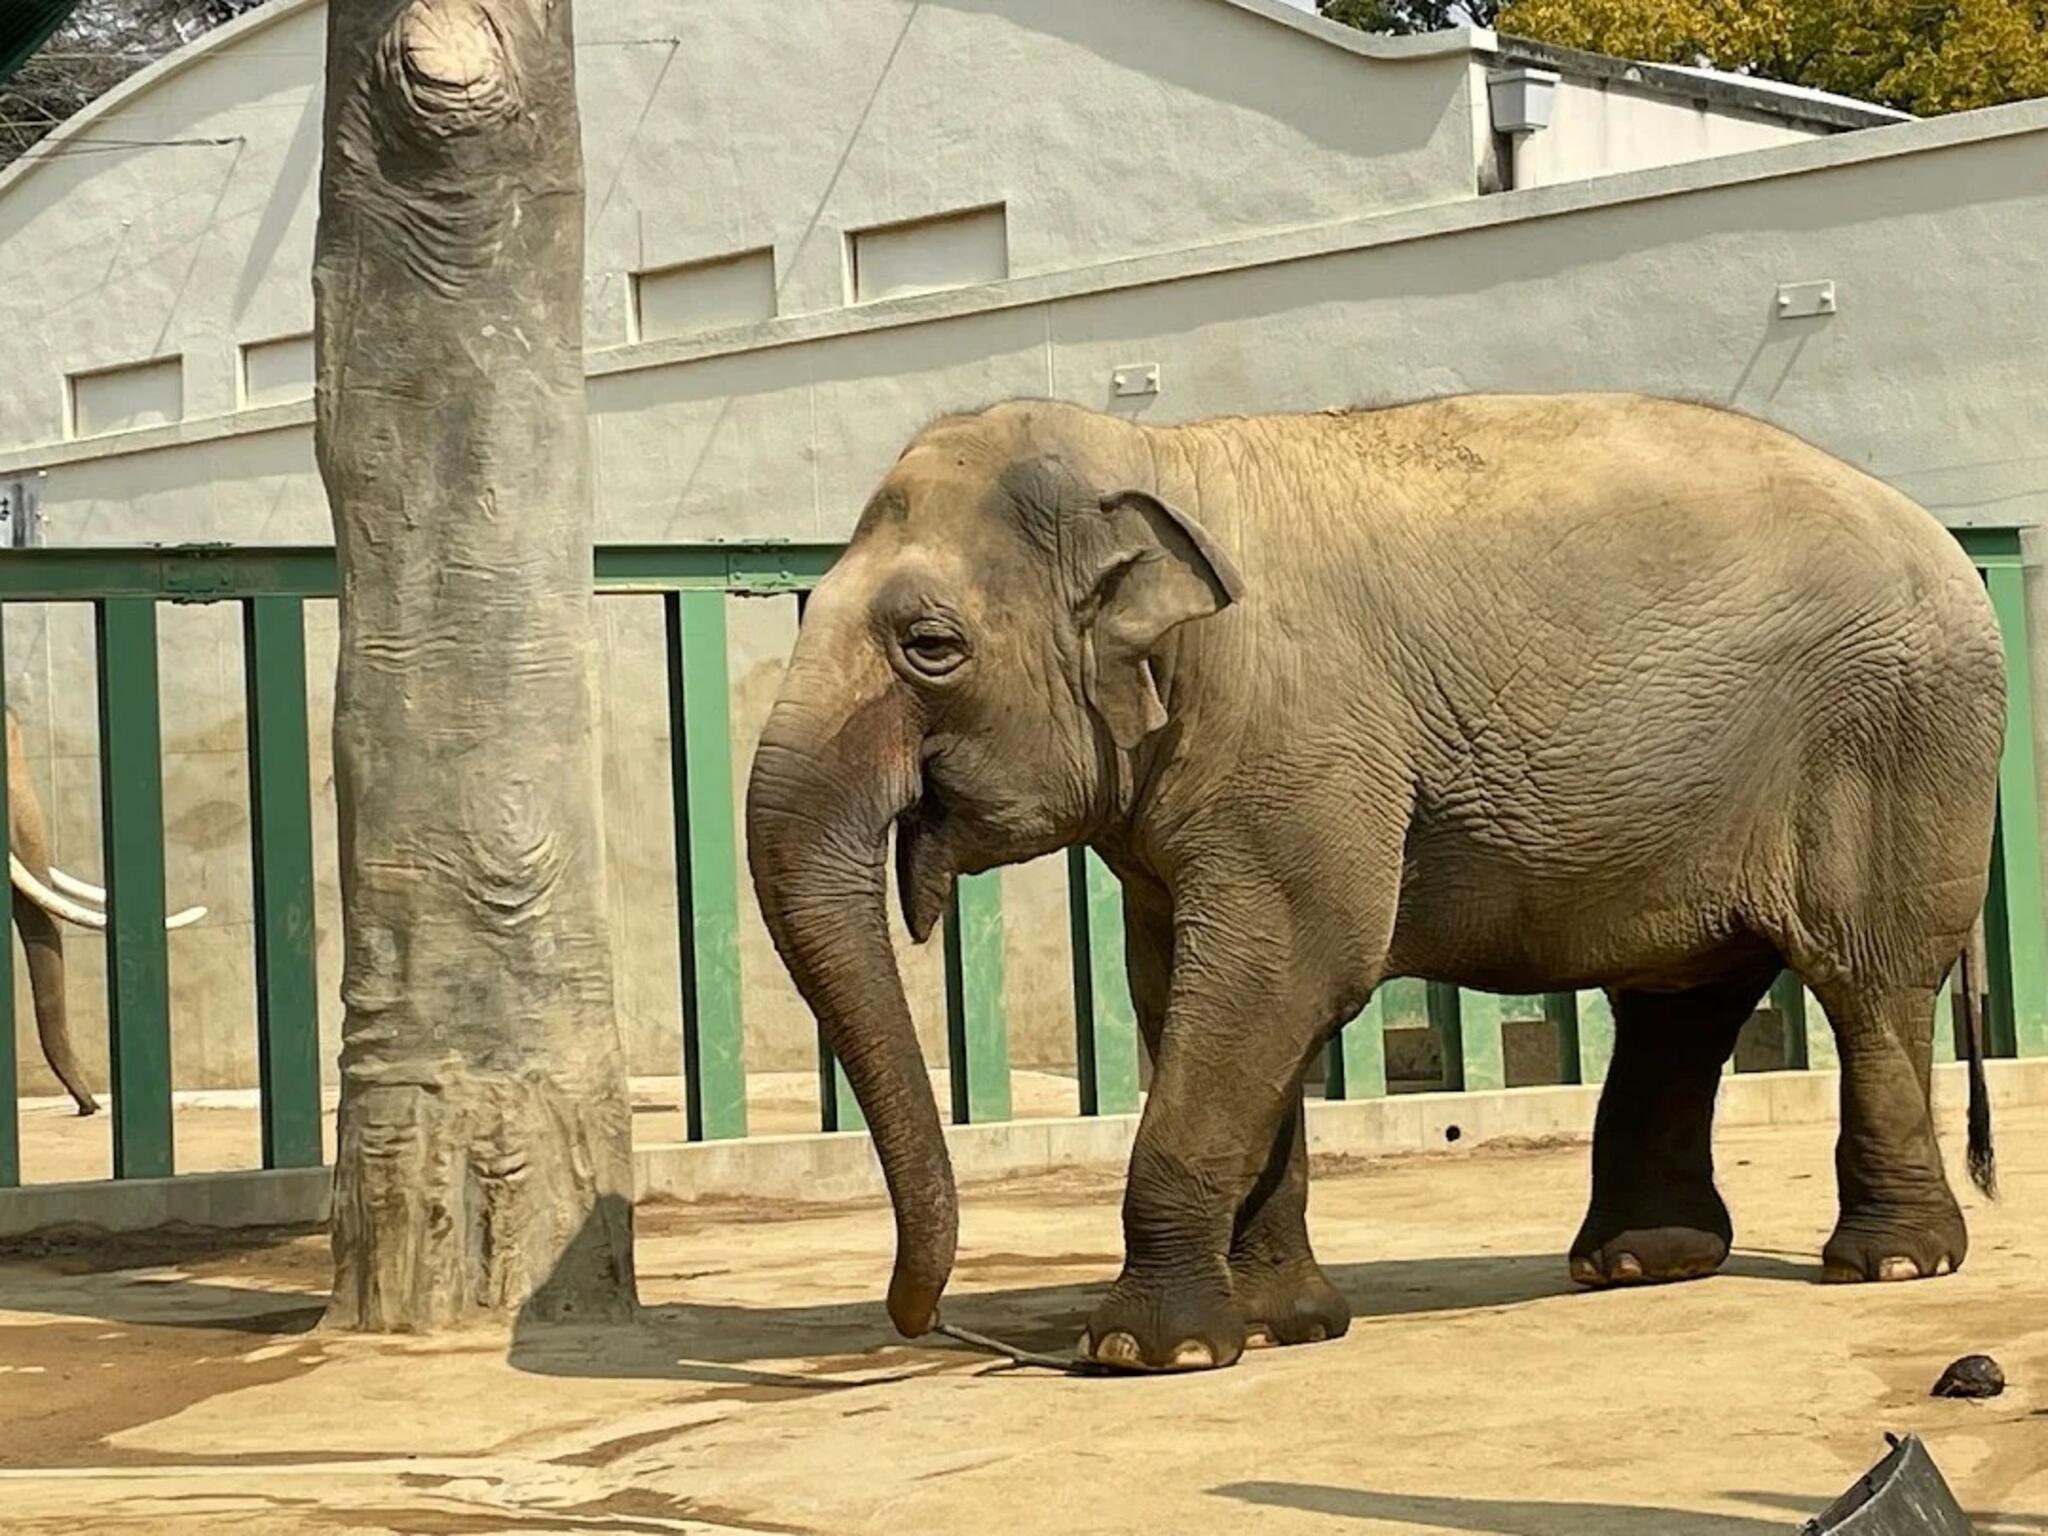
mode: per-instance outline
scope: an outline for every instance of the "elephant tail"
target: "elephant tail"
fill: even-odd
[[[1986,1029],[1985,1004],[1988,966],[1982,913],[1972,927],[1968,945],[1958,960],[1956,971],[1956,993],[1961,1001],[1968,1080],[1967,1138],[1966,1164],[1971,1182],[1990,1200],[1998,1197],[1996,1163],[1988,1085],[1984,1066]]]

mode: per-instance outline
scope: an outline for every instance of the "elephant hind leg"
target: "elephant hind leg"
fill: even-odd
[[[1841,1065],[1842,1121],[1835,1153],[1840,1207],[1837,1226],[1823,1249],[1823,1279],[1836,1282],[1918,1279],[1960,1268],[1968,1248],[1964,1217],[1949,1185],[1933,1129],[1930,1100],[1934,990],[1926,986],[1873,986],[1844,979],[1814,988],[1834,1028]]]
[[[56,920],[18,891],[13,893],[13,911],[27,961],[40,1044],[47,1063],[76,1104],[79,1116],[93,1115],[99,1108],[73,1047],[69,1029],[62,936]]]
[[[1733,1234],[1729,1213],[1714,1184],[1711,1137],[1714,1106],[1722,1069],[1733,1052],[1738,1035],[1777,972],[1775,957],[1769,966],[1677,993],[1615,992],[1615,1046],[1595,1121],[1591,1203],[1569,1252],[1572,1279],[1592,1287],[1674,1281],[1711,1274],[1726,1260]]]

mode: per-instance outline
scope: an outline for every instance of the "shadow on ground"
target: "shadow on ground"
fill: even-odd
[[[1393,1493],[1302,1483],[1250,1481],[1214,1487],[1213,1496],[1264,1507],[1282,1508],[1347,1520],[1408,1524],[1495,1536],[1764,1536],[1788,1536],[1791,1521],[1809,1519],[1832,1502],[1841,1490],[1819,1495],[1743,1492],[1728,1492],[1727,1499],[1784,1512],[1767,1517],[1707,1513],[1644,1505],[1562,1501],[1501,1500]],[[1971,1512],[1968,1519],[1985,1536],[2019,1536],[2048,1530],[2048,1518]]]
[[[646,1306],[632,1326],[601,1328],[522,1323],[514,1330],[509,1359],[516,1368],[543,1375],[660,1379],[831,1391],[835,1375],[943,1369],[960,1364],[964,1347],[936,1339],[911,1343],[895,1335],[880,1300],[883,1276],[877,1273],[874,1301],[762,1307],[692,1301]],[[22,1271],[0,1267],[0,1308],[97,1318],[116,1323],[214,1329],[256,1334],[299,1334],[317,1325],[325,1298],[309,1293],[308,1233],[242,1234],[209,1247],[195,1235],[134,1241],[112,1239],[0,1249],[0,1261],[26,1259],[63,1279],[47,1288]],[[1330,1266],[1331,1277],[1352,1303],[1357,1323],[1414,1314],[1482,1311],[1578,1296],[1557,1253],[1388,1260]],[[1113,1259],[1096,1283],[959,1291],[947,1298],[946,1321],[1036,1352],[1065,1354],[1113,1276]],[[1771,1253],[1737,1252],[1724,1273],[1754,1279],[1799,1283],[1816,1279],[1817,1267]],[[230,1276],[137,1275],[135,1269],[193,1266],[225,1255],[247,1270],[247,1284],[220,1284]],[[289,1258],[298,1289],[265,1289],[270,1263]],[[790,1368],[768,1372],[729,1369],[759,1362]]]
[[[1223,1485],[1210,1491],[1217,1497],[1269,1508],[1281,1508],[1349,1520],[1408,1524],[1496,1536],[1662,1536],[1786,1536],[1786,1520],[1699,1513],[1654,1506],[1579,1502],[1500,1500],[1392,1493],[1311,1484],[1258,1481]],[[1799,1504],[1810,1515],[1829,1502],[1825,1497]]]
[[[880,1300],[874,1301],[793,1307],[758,1307],[688,1302],[645,1307],[635,1328],[605,1332],[522,1326],[515,1334],[510,1359],[516,1367],[536,1374],[719,1381],[732,1376],[715,1368],[754,1362],[788,1362],[798,1375],[776,1374],[775,1381],[825,1390],[839,1384],[819,1377],[898,1368],[914,1373],[957,1365],[966,1351],[946,1340],[904,1341],[894,1333]],[[1332,1265],[1329,1275],[1352,1303],[1356,1324],[1411,1314],[1483,1311],[1586,1295],[1569,1282],[1561,1256],[1553,1255],[1481,1255]],[[1030,1351],[1064,1355],[1114,1275],[1106,1270],[1098,1283],[957,1292],[947,1297],[945,1321]],[[1723,1273],[1770,1281],[1809,1282],[1818,1278],[1818,1265],[1794,1263],[1772,1254],[1737,1253]]]

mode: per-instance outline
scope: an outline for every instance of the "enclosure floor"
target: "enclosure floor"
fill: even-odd
[[[68,1098],[23,1099],[20,1111],[21,1177],[29,1184],[110,1178],[112,1174],[112,1124],[104,1093],[99,1115],[79,1118]],[[261,1127],[253,1091],[180,1094],[172,1107],[175,1169],[181,1173],[261,1168]],[[815,1073],[759,1073],[748,1076],[748,1122],[751,1135],[811,1133],[820,1130],[818,1087]],[[678,1079],[634,1079],[634,1129],[636,1145],[658,1145],[686,1140]],[[1074,1077],[1020,1069],[1012,1074],[1013,1114],[1020,1119],[1065,1117],[1079,1114],[1078,1086]],[[334,1148],[334,1093],[328,1092],[322,1136],[329,1160]],[[949,1089],[944,1071],[931,1074],[942,1117],[948,1117]]]
[[[2048,1530],[2048,1110],[2002,1117],[2006,1199],[1970,1204],[1974,1249],[1962,1274],[1930,1284],[1821,1288],[1814,1256],[1831,1220],[1830,1127],[1783,1127],[1726,1134],[1719,1150],[1741,1250],[1722,1277],[1668,1289],[1573,1294],[1558,1256],[1580,1213],[1587,1153],[1574,1143],[1455,1150],[1320,1170],[1311,1217],[1324,1258],[1360,1316],[1343,1341],[1249,1355],[1237,1369],[1195,1377],[1099,1380],[996,1370],[977,1355],[895,1341],[879,1307],[892,1230],[882,1205],[643,1207],[637,1258],[646,1319],[635,1329],[409,1343],[314,1333],[329,1263],[321,1235],[253,1237],[227,1248],[167,1236],[0,1259],[0,1527],[11,1533],[443,1533],[804,1531],[843,1535],[968,1532],[1475,1532],[1509,1536],[1782,1536],[1884,1453],[1883,1431],[1918,1431],[1985,1534]],[[1118,1181],[1069,1173],[968,1190],[950,1320],[1041,1349],[1064,1349],[1118,1262]],[[1987,1404],[1931,1400],[1926,1391],[1949,1359],[1990,1351],[2013,1385]]]

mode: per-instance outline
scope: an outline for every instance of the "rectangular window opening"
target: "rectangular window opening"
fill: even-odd
[[[312,334],[304,333],[243,344],[240,350],[240,386],[242,407],[250,408],[310,399],[314,391],[314,350]]]
[[[858,303],[912,294],[1003,281],[1009,274],[1005,205],[992,205],[851,232],[848,237],[849,283],[853,301]]]
[[[171,356],[75,373],[67,377],[67,422],[70,438],[84,438],[172,423],[183,419],[182,355]]]
[[[636,340],[646,341],[700,333],[772,319],[777,313],[776,273],[772,246],[719,257],[632,273],[633,333]]]

